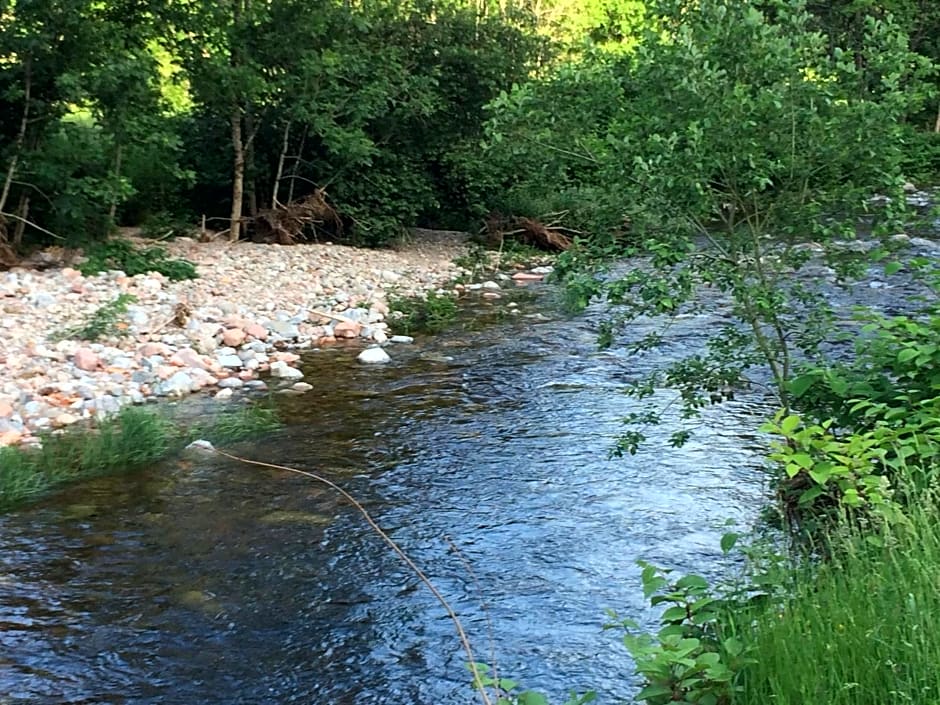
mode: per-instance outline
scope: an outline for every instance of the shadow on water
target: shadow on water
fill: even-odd
[[[390,349],[395,362],[385,367],[360,367],[349,349],[309,353],[304,362],[313,391],[301,396],[277,396],[289,426],[264,440],[233,449],[249,456],[322,472],[352,491],[427,572],[459,612],[482,660],[493,661],[526,685],[560,697],[570,689],[598,689],[603,703],[629,696],[633,688],[630,662],[616,635],[602,631],[605,607],[647,622],[653,617],[642,600],[636,558],[719,575],[727,569],[717,545],[727,519],[749,522],[762,503],[761,441],[752,429],[770,407],[756,392],[708,410],[699,436],[679,451],[657,444],[637,456],[610,461],[606,454],[635,403],[620,392],[629,381],[704,342],[703,330],[718,323],[722,309],[678,322],[662,349],[639,356],[595,348],[597,312],[572,320],[523,302],[520,315]],[[31,509],[0,519],[0,703],[250,704],[273,703],[465,703],[473,700],[458,643],[440,606],[345,504],[305,478],[209,459],[181,459],[133,476],[96,480]],[[471,578],[446,539],[453,540],[474,571]],[[661,442],[678,426],[675,418],[654,433]]]

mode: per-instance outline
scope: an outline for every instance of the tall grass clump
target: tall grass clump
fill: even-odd
[[[61,433],[49,433],[42,437],[40,446],[33,448],[0,448],[0,509],[6,509],[47,493],[56,487],[81,478],[88,478],[127,469],[133,469],[157,460],[167,454],[173,446],[177,434],[171,422],[161,415],[140,408],[128,407],[103,420],[93,429],[73,427]]]
[[[271,408],[253,405],[223,413],[205,423],[193,425],[175,421],[162,412],[134,407],[125,407],[116,414],[102,419],[93,427],[71,427],[61,432],[49,433],[42,436],[40,445],[33,447],[0,447],[0,511],[5,511],[41,497],[68,483],[114,473],[133,471],[158,461],[180,450],[188,443],[198,438],[205,438],[217,444],[228,443],[274,430],[279,424],[276,414]]]
[[[858,535],[844,541],[828,561],[800,569],[784,601],[741,626],[741,638],[748,646],[749,663],[740,674],[740,689],[732,701],[736,705],[801,705],[808,702],[829,705],[884,705],[888,703],[940,704],[940,558],[940,508],[935,500],[909,506],[907,521],[875,535]]]

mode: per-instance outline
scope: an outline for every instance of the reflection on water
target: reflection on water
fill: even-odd
[[[250,456],[323,472],[358,496],[453,602],[482,659],[559,699],[570,689],[596,688],[607,703],[632,692],[630,661],[615,634],[602,631],[605,607],[646,622],[652,618],[640,590],[636,558],[717,574],[726,569],[718,545],[727,518],[750,521],[762,504],[761,441],[752,429],[770,407],[755,391],[708,410],[698,436],[679,451],[658,443],[637,456],[610,461],[606,454],[635,402],[619,392],[629,381],[702,343],[704,331],[721,320],[721,306],[714,313],[681,320],[661,349],[637,356],[595,349],[595,314],[573,320],[558,315],[520,316],[490,326],[391,349],[395,363],[382,368],[357,366],[347,350],[311,353],[305,362],[312,393],[279,399],[289,426],[269,438],[234,449]],[[473,700],[453,627],[438,604],[346,505],[306,478],[212,459],[176,460],[135,476],[92,481],[44,504],[0,519],[0,703],[226,704],[299,703],[449,705]],[[653,434],[662,442],[679,426],[672,418]]]

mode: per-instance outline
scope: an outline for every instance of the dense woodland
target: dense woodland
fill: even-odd
[[[610,235],[639,209],[675,208],[635,192],[638,175],[664,155],[660,142],[697,125],[700,145],[724,160],[743,136],[761,159],[773,161],[780,126],[792,113],[759,114],[775,106],[743,105],[733,93],[747,83],[766,94],[778,91],[799,63],[820,71],[799,98],[849,102],[846,113],[812,116],[826,130],[849,129],[830,150],[841,165],[866,166],[858,150],[880,150],[890,139],[890,154],[875,155],[871,170],[885,172],[885,161],[901,159],[908,178],[935,169],[940,149],[928,133],[940,127],[936,67],[940,54],[940,7],[929,0],[810,2],[799,18],[801,3],[773,1],[740,3],[621,0],[491,0],[231,1],[214,3],[182,0],[7,0],[0,5],[0,147],[0,230],[7,260],[28,246],[57,242],[73,245],[106,235],[116,224],[148,226],[159,235],[202,221],[228,236],[286,241],[325,234],[368,244],[383,244],[407,226],[477,228],[486,214],[543,218],[562,212],[571,230]],[[788,31],[791,57],[764,53],[774,26]],[[701,22],[694,45],[675,40],[686,20]],[[715,181],[714,165],[701,164],[703,179]]]

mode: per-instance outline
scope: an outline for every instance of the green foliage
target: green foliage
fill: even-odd
[[[474,688],[495,695],[495,705],[548,705],[548,699],[539,692],[521,689],[519,683],[512,679],[500,677],[487,663],[474,663],[472,669],[468,663],[468,668],[475,676]],[[586,705],[596,701],[596,694],[590,691],[581,695],[572,691],[563,705]]]
[[[54,333],[51,339],[55,340],[74,339],[88,341],[97,341],[104,338],[116,337],[124,334],[127,327],[125,320],[128,305],[137,301],[135,296],[128,294],[119,294],[115,299],[103,305],[92,313],[82,324]]]
[[[87,247],[84,261],[79,268],[86,277],[106,271],[119,270],[130,276],[155,272],[161,274],[171,280],[176,281],[196,278],[198,275],[194,264],[187,260],[169,258],[165,249],[158,246],[139,248],[126,239],[113,238]]]
[[[641,561],[644,594],[654,607],[665,606],[661,616],[662,627],[654,637],[638,631],[638,626],[629,619],[617,624],[628,631],[623,640],[636,664],[636,670],[645,680],[645,685],[636,696],[636,700],[655,705],[666,705],[673,702],[707,705],[727,705],[733,701],[737,688],[734,683],[736,673],[752,661],[745,644],[728,627],[730,609],[741,609],[742,604],[730,598],[716,595],[703,577],[688,574],[672,582],[669,577],[670,572]]]
[[[399,297],[389,296],[389,307],[393,314],[389,320],[394,331],[407,335],[416,332],[438,332],[452,324],[456,318],[459,311],[456,299],[452,294],[430,291],[424,296]],[[401,316],[394,316],[395,312],[400,312]]]
[[[830,705],[882,705],[889,702],[934,705],[940,686],[940,672],[936,667],[940,654],[940,634],[934,626],[940,598],[936,587],[940,578],[940,525],[936,501],[923,497],[920,504],[909,507],[905,524],[884,527],[873,533],[855,531],[831,550],[827,563],[807,564],[793,571],[787,594],[764,611],[738,614],[732,621],[751,658],[737,678],[740,689],[734,700],[735,705],[765,705],[769,703],[826,703]]]
[[[558,71],[547,80],[527,84],[495,101],[487,133],[493,158],[521,169],[509,191],[551,188],[592,190],[609,213],[603,237],[588,238],[559,261],[559,272],[569,280],[569,303],[576,307],[604,297],[617,313],[600,335],[604,344],[614,344],[619,330],[640,316],[654,316],[665,322],[697,312],[703,285],[729,297],[734,320],[712,337],[705,352],[660,370],[634,390],[641,399],[664,387],[676,390],[683,415],[688,417],[748,381],[747,372],[754,367],[768,367],[782,406],[790,404],[788,386],[797,356],[818,359],[820,347],[830,333],[831,312],[824,292],[797,276],[811,255],[804,245],[809,239],[823,247],[823,258],[845,279],[862,273],[861,256],[850,246],[860,222],[870,222],[876,237],[895,232],[904,213],[901,192],[905,154],[903,121],[921,98],[911,92],[922,79],[903,32],[887,18],[868,17],[853,56],[827,43],[800,2],[762,3],[709,0],[705,2],[659,2],[648,6],[653,29],[631,56],[597,53]],[[613,277],[602,267],[605,258],[644,257],[646,262],[625,275]],[[620,445],[631,452],[644,436],[636,431]],[[636,350],[649,349],[659,335],[636,344]],[[872,200],[877,193],[893,198]]]

